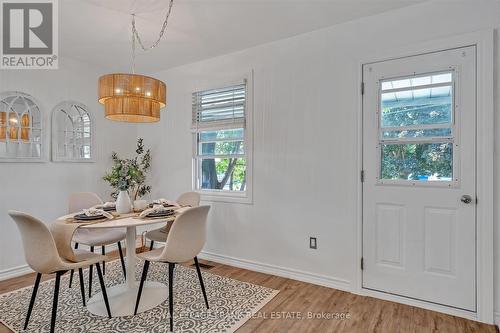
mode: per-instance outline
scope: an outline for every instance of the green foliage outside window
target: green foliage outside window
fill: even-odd
[[[452,176],[452,156],[453,148],[450,142],[439,142],[438,143],[382,144],[381,154],[382,158],[381,175],[382,179],[428,180],[450,180]],[[407,102],[383,103],[381,123],[383,127],[392,127],[435,124],[451,124],[451,97],[446,98],[425,98],[412,100],[411,104]],[[398,131],[384,133],[384,137],[390,137],[412,138],[430,136],[435,136],[441,134],[449,134],[450,129],[428,130]]]
[[[243,129],[236,129],[234,130],[225,130],[206,132],[200,134],[201,141],[218,140],[232,140],[230,141],[222,141],[201,143],[200,151],[202,156],[207,156],[207,158],[203,158],[201,168],[201,189],[209,189],[237,191],[245,191],[246,185],[246,159],[243,157],[211,158],[210,155],[236,155],[244,153],[243,133]]]

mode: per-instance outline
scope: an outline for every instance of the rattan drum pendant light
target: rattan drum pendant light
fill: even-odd
[[[142,75],[132,74],[107,74],[99,78],[99,102],[105,106],[105,117],[112,120],[128,122],[156,122],[160,120],[160,109],[166,106],[166,87],[165,83],[156,79]]]
[[[156,122],[160,120],[160,109],[166,106],[166,86],[164,82],[148,76],[135,74],[135,54],[136,42],[138,42],[142,49],[145,51],[155,48],[159,43],[165,32],[168,19],[172,10],[173,0],[169,4],[169,8],[157,41],[149,47],[144,46],[135,27],[135,15],[132,13],[132,74],[121,73],[107,74],[99,78],[99,86],[98,90],[99,102],[105,106],[105,117],[110,120],[139,123]]]

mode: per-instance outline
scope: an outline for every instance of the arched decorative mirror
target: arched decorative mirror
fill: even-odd
[[[21,92],[4,92],[0,94],[0,161],[40,161],[42,158],[42,119],[39,103],[31,96]]]
[[[81,103],[74,101],[64,101],[55,106],[52,112],[52,161],[82,162],[88,162],[93,161],[93,117],[87,106]]]

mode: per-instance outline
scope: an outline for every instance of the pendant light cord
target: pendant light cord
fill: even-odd
[[[132,74],[135,74],[135,67],[136,49],[136,39],[134,31],[135,23],[135,14],[132,14],[132,60],[131,58],[132,66]]]
[[[172,11],[173,4],[173,0],[170,0],[168,10],[165,17],[163,24],[158,37],[156,41],[150,46],[145,46],[141,39],[136,27],[135,20],[135,13],[132,14],[132,73],[135,73],[136,43],[137,42],[143,51],[148,51],[158,46],[163,37],[165,33],[170,15]]]

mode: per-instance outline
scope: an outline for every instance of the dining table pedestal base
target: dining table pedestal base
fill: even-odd
[[[131,288],[126,284],[122,284],[107,288],[107,293],[112,317],[116,317],[134,315],[134,311],[137,295],[139,283],[137,281],[135,288]],[[166,300],[168,296],[168,288],[166,285],[159,282],[146,281],[143,288],[142,295],[138,310],[138,313],[154,308]],[[93,314],[101,316],[107,317],[107,313],[102,294],[101,291],[90,298],[87,304],[87,310]]]

